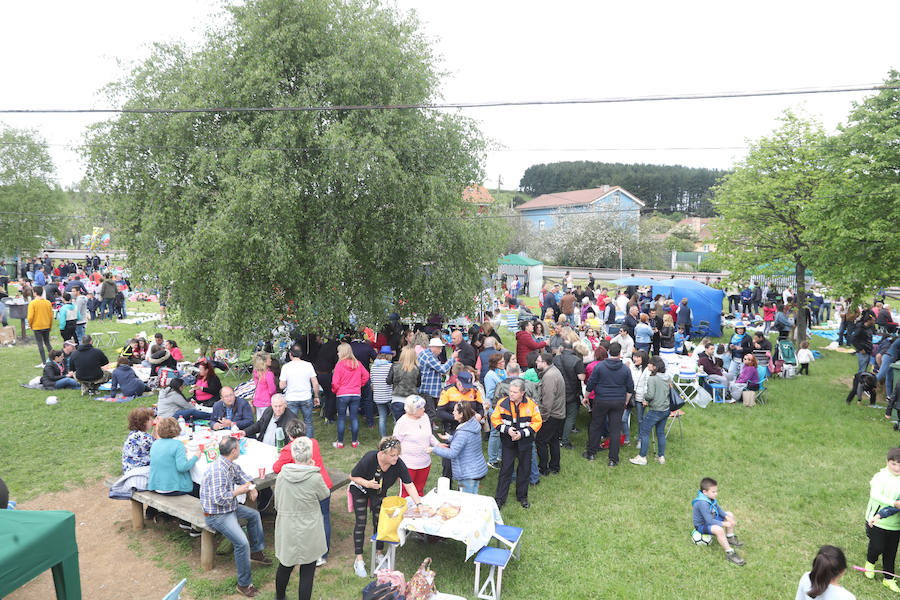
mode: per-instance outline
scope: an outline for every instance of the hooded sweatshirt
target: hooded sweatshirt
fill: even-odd
[[[880,509],[894,504],[900,496],[900,476],[894,476],[886,466],[874,475],[870,483],[870,497],[866,512],[866,521],[870,520]],[[881,519],[875,523],[875,527],[891,531],[900,530],[900,512],[889,517]]]
[[[321,475],[318,467],[291,463],[283,466],[277,478],[275,489],[275,506],[277,510],[275,540],[275,553],[281,565],[302,565],[314,562],[327,552],[327,544],[325,540],[323,518],[320,508],[320,501],[330,497],[330,492]]]
[[[76,374],[76,379],[84,381],[94,381],[103,378],[103,372],[101,368],[110,362],[103,352],[89,344],[80,344],[76,351],[72,353],[71,364]]]
[[[595,402],[604,403],[620,403],[624,406],[626,393],[634,394],[634,384],[630,370],[621,360],[608,358],[595,366],[586,385],[586,391],[595,393]]]
[[[712,499],[708,497],[700,490],[697,495],[692,501],[692,516],[694,528],[699,530],[704,526],[711,526],[717,521],[724,521],[726,512],[718,503],[716,499]]]
[[[350,360],[346,359],[337,363],[335,367],[332,379],[332,390],[336,396],[357,396],[361,395],[361,389],[370,379],[369,373],[365,367],[359,362],[353,367]]]

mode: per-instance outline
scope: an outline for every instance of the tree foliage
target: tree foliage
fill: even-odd
[[[526,169],[519,185],[523,192],[534,195],[600,187],[605,184],[622,186],[646,203],[645,212],[657,211],[663,213],[683,212],[693,216],[713,216],[709,190],[724,173],[719,170],[678,166],[571,161],[534,165]]]
[[[35,252],[43,246],[47,238],[56,234],[61,221],[55,216],[60,204],[61,193],[55,181],[55,168],[46,143],[36,131],[10,128],[0,125],[0,232],[0,255],[22,255]]]
[[[714,204],[721,217],[714,224],[717,264],[723,266],[740,278],[757,278],[768,269],[780,268],[786,263],[794,265],[796,284],[795,294],[801,310],[806,304],[805,272],[817,251],[804,235],[805,223],[811,214],[811,204],[818,194],[821,181],[828,169],[823,150],[827,138],[820,124],[786,110],[781,119],[781,126],[770,136],[751,143],[747,157],[715,188]],[[800,339],[806,339],[805,319],[798,319]]]
[[[841,127],[829,146],[830,170],[822,185],[820,195],[813,200],[804,238],[818,249],[812,260],[816,277],[827,281],[837,289],[856,295],[897,284],[897,266],[900,262],[900,232],[896,226],[900,221],[900,89],[884,89],[854,107],[846,124]],[[891,71],[885,82],[886,86],[900,87],[900,71]]]
[[[90,133],[87,153],[89,182],[106,197],[135,272],[158,277],[161,287],[171,282],[171,305],[200,338],[231,345],[261,335],[284,318],[308,330],[328,330],[346,324],[350,312],[364,322],[378,322],[389,310],[454,313],[470,308],[483,274],[492,268],[504,239],[493,221],[473,218],[474,208],[461,202],[462,188],[481,179],[484,142],[472,122],[455,115],[419,110],[322,111],[296,112],[241,112],[186,114],[125,114],[96,126]],[[178,45],[159,46],[123,80],[110,86],[110,95],[127,107],[262,107],[421,103],[435,100],[439,81],[434,58],[414,18],[365,0],[255,0],[227,8],[231,18],[221,29],[210,32],[196,53]]]

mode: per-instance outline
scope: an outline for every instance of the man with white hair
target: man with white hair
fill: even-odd
[[[425,409],[432,424],[436,424],[436,402],[441,392],[443,377],[452,367],[458,356],[458,351],[454,351],[450,358],[442,364],[438,358],[444,347],[443,341],[439,337],[435,337],[430,340],[428,349],[421,352],[418,357],[417,361],[421,377],[421,383],[418,390],[420,396],[424,397],[426,404]]]
[[[485,337],[483,342],[484,348],[478,357],[480,364],[479,378],[483,385],[484,379],[489,369],[489,360],[492,355],[500,353],[496,348],[496,339],[491,336]]]

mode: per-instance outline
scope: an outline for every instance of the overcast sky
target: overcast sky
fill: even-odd
[[[835,86],[882,82],[891,68],[900,68],[897,26],[900,21],[900,2],[672,2],[545,2],[397,0],[400,9],[416,9],[448,75],[442,90],[445,102],[541,100]],[[817,117],[831,130],[845,118],[858,92],[807,96],[580,106],[469,109],[464,113],[479,120],[485,134],[503,149],[488,154],[485,184],[494,189],[500,176],[504,190],[517,187],[524,170],[532,164],[565,160],[598,160],[728,168],[743,156],[745,142],[770,132],[784,108],[798,107]],[[120,64],[146,57],[152,42],[180,40],[195,44],[219,3],[197,0],[43,2],[37,1],[0,3],[0,108],[72,108],[109,106],[97,90],[123,73]],[[97,117],[74,115],[0,116],[0,123],[39,130],[51,145],[61,184],[78,182],[84,170],[70,144],[82,143],[84,127]]]

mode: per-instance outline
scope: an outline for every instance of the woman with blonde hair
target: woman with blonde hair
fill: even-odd
[[[334,370],[331,386],[334,393],[337,398],[337,441],[332,444],[337,449],[343,448],[343,441],[347,411],[349,407],[352,442],[351,444],[354,449],[359,445],[358,438],[359,427],[358,416],[362,388],[369,380],[369,373],[356,359],[350,345],[346,342],[339,344],[337,351],[338,361]]]
[[[271,355],[265,352],[258,352],[254,355],[253,364],[253,380],[255,387],[254,395],[252,403],[258,420],[267,407],[271,406],[271,398],[278,390],[274,374],[271,369]]]
[[[390,407],[396,423],[406,413],[404,403],[407,397],[416,394],[421,382],[421,373],[417,364],[417,357],[413,346],[405,346],[401,351],[399,360],[392,365],[385,382],[392,386],[392,397]]]
[[[414,339],[414,349],[417,357],[424,350],[429,348],[429,337],[424,331],[420,331],[415,334]]]

